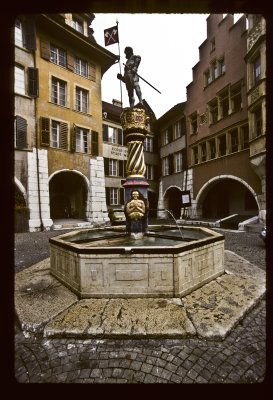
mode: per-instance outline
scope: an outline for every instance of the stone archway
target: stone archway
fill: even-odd
[[[54,174],[50,179],[49,185],[50,205],[50,214],[52,219],[60,219],[73,218],[86,219],[87,188],[87,186],[84,177],[80,174],[74,171],[69,171],[65,170]]]
[[[257,200],[257,196],[253,190],[249,185],[235,177],[229,176],[222,176],[212,180],[205,185],[203,187],[199,192],[196,198],[197,207],[201,212],[203,218],[214,219],[220,219],[235,214],[243,215],[247,217],[255,216],[259,213]]]

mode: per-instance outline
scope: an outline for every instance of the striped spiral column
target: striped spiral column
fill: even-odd
[[[132,141],[128,143],[128,154],[126,166],[126,175],[129,176],[140,176],[144,177],[146,169],[145,161],[144,160],[143,145],[143,141]]]

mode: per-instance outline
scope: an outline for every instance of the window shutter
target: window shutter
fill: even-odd
[[[38,95],[38,87],[39,89],[38,80],[38,70],[37,68],[29,67],[28,70],[28,95],[31,97],[37,97]]]
[[[50,144],[50,122],[49,118],[41,117],[40,120],[40,145],[43,146],[49,146]]]
[[[118,128],[118,144],[122,145],[122,129]]]
[[[49,61],[50,59],[50,46],[49,41],[48,41],[41,39],[40,45],[41,57]]]
[[[91,136],[91,154],[94,156],[98,156],[98,132],[94,131],[92,131]]]
[[[73,124],[73,127],[71,129],[70,146],[71,152],[75,152],[76,150],[76,129],[77,129],[76,125]]]
[[[120,188],[119,191],[119,198],[120,196],[119,203],[122,205],[124,205],[124,188]]]
[[[63,122],[61,122],[60,125],[60,148],[67,150],[68,146],[68,124]]]
[[[124,173],[123,160],[119,160],[119,176],[123,177],[124,175]]]
[[[174,154],[170,154],[169,157],[169,175],[173,174],[174,170],[173,155]]]
[[[169,126],[168,129],[168,143],[172,142],[173,140],[172,130],[172,126]]]
[[[70,53],[68,51],[67,56],[67,68],[72,71],[74,71],[74,56]]]
[[[89,63],[89,79],[95,82],[96,82],[96,65],[92,63]]]
[[[106,205],[110,205],[110,188],[108,187],[104,188],[106,189]]]
[[[26,148],[27,146],[27,120],[19,116],[16,116],[16,147],[19,148]]]
[[[182,149],[182,169],[185,170],[187,169],[187,153],[186,149]]]
[[[27,18],[24,25],[25,31],[25,47],[29,50],[36,50],[36,28],[34,20]]]
[[[105,176],[109,176],[109,158],[104,158],[104,168]]]
[[[108,125],[103,124],[103,140],[104,142],[108,142]]]

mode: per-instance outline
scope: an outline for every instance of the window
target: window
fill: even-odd
[[[144,151],[151,152],[153,152],[153,138],[151,137],[145,137],[144,142]]]
[[[75,100],[76,106],[76,110],[81,112],[88,113],[88,91],[78,87],[76,87],[76,102]]]
[[[174,126],[174,139],[176,139],[180,137],[181,137],[182,133],[181,125],[181,121],[179,121],[175,123]]]
[[[88,151],[88,145],[87,141],[88,131],[89,130],[81,128],[77,127],[76,130],[76,152],[80,152],[87,153]]]
[[[206,143],[203,143],[200,145],[201,149],[201,160],[202,162],[206,161],[207,156],[206,147]]]
[[[216,148],[215,139],[213,139],[209,141],[209,147],[210,155],[210,159],[214,159],[216,156]]]
[[[174,172],[181,172],[182,170],[182,159],[183,159],[182,155],[182,151],[175,153],[174,156],[174,168],[175,168]]]
[[[119,204],[118,199],[118,188],[110,188],[110,205],[117,205]]]
[[[220,59],[218,62],[219,66],[219,74],[222,75],[225,73],[226,68],[224,59]]]
[[[40,117],[40,145],[43,146],[52,146],[50,147],[66,150],[68,149],[68,124],[64,122],[61,122],[53,120],[50,121],[50,119],[46,117]]]
[[[216,98],[214,101],[209,104],[209,114],[210,124],[213,124],[217,122],[218,120],[218,103]]]
[[[51,62],[61,66],[66,67],[66,52],[63,50],[53,45],[50,45],[50,60]]]
[[[221,118],[224,118],[228,116],[229,114],[229,95],[228,91],[225,91],[225,92],[221,94],[219,98],[220,100],[220,114]]]
[[[71,24],[74,29],[83,34],[84,33],[83,26],[83,22],[77,18],[73,16],[72,23],[73,24]]]
[[[55,121],[52,121],[52,147],[57,148],[61,147],[60,146],[60,123]]]
[[[218,72],[217,63],[216,61],[212,63],[212,80],[215,80],[218,76]]]
[[[246,125],[241,128],[242,142],[242,148],[245,149],[249,148],[249,127],[250,126]]]
[[[154,178],[154,166],[150,164],[146,164],[146,169],[145,176],[147,180],[153,180]]]
[[[254,117],[254,137],[257,137],[261,135],[262,133],[262,110],[260,105],[253,113]]]
[[[238,129],[233,129],[235,130],[230,131],[230,140],[231,148],[231,152],[237,152],[238,150]]]
[[[198,164],[198,148],[197,146],[192,149],[193,160],[193,164]]]
[[[162,145],[165,145],[169,143],[170,142],[169,138],[170,140],[169,135],[169,129],[167,129],[163,131],[162,136]]]
[[[16,116],[15,121],[15,147],[18,148],[26,148],[27,146],[27,120],[19,116]]]
[[[242,84],[240,84],[232,88],[231,89],[231,104],[232,112],[237,112],[241,110],[242,102],[241,85]]]
[[[254,85],[256,85],[259,81],[261,78],[261,60],[259,55],[258,58],[257,56],[253,63],[254,71]]]
[[[163,176],[165,176],[169,175],[169,159],[170,158],[166,157],[164,158],[163,159]]]
[[[118,176],[118,160],[113,159],[109,159],[109,176]]]
[[[197,114],[196,112],[194,113],[190,116],[190,134],[196,134],[197,132]]]
[[[218,140],[219,140],[219,155],[222,156],[226,155],[226,135],[221,135],[223,136],[220,136]]]
[[[14,89],[15,93],[17,93],[25,95],[25,72],[24,68],[19,66],[15,66],[15,72]]]
[[[66,106],[67,86],[66,82],[63,81],[53,77],[52,80],[52,86],[51,101],[55,104],[61,105],[62,106]]]
[[[22,47],[23,47],[23,35],[22,24],[20,20],[16,19],[15,24],[15,45]]]
[[[110,143],[117,144],[118,142],[118,132],[117,128],[116,128],[109,126],[108,127],[108,142]]]
[[[80,58],[75,57],[74,63],[74,69],[75,73],[85,77],[88,78],[88,62]]]

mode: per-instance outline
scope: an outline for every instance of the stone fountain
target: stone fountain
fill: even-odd
[[[143,148],[143,142],[148,130],[149,119],[144,108],[138,105],[132,108],[125,108],[121,115],[121,120],[128,147],[128,157],[126,167],[126,180],[123,185],[125,189],[125,205],[126,227],[111,227],[88,229],[67,233],[50,239],[51,259],[51,273],[81,298],[107,298],[118,297],[122,298],[139,297],[182,297],[224,273],[224,237],[219,233],[203,227],[190,227],[164,226],[148,226],[148,219],[149,206],[148,201],[148,184],[145,178],[145,166]]]

